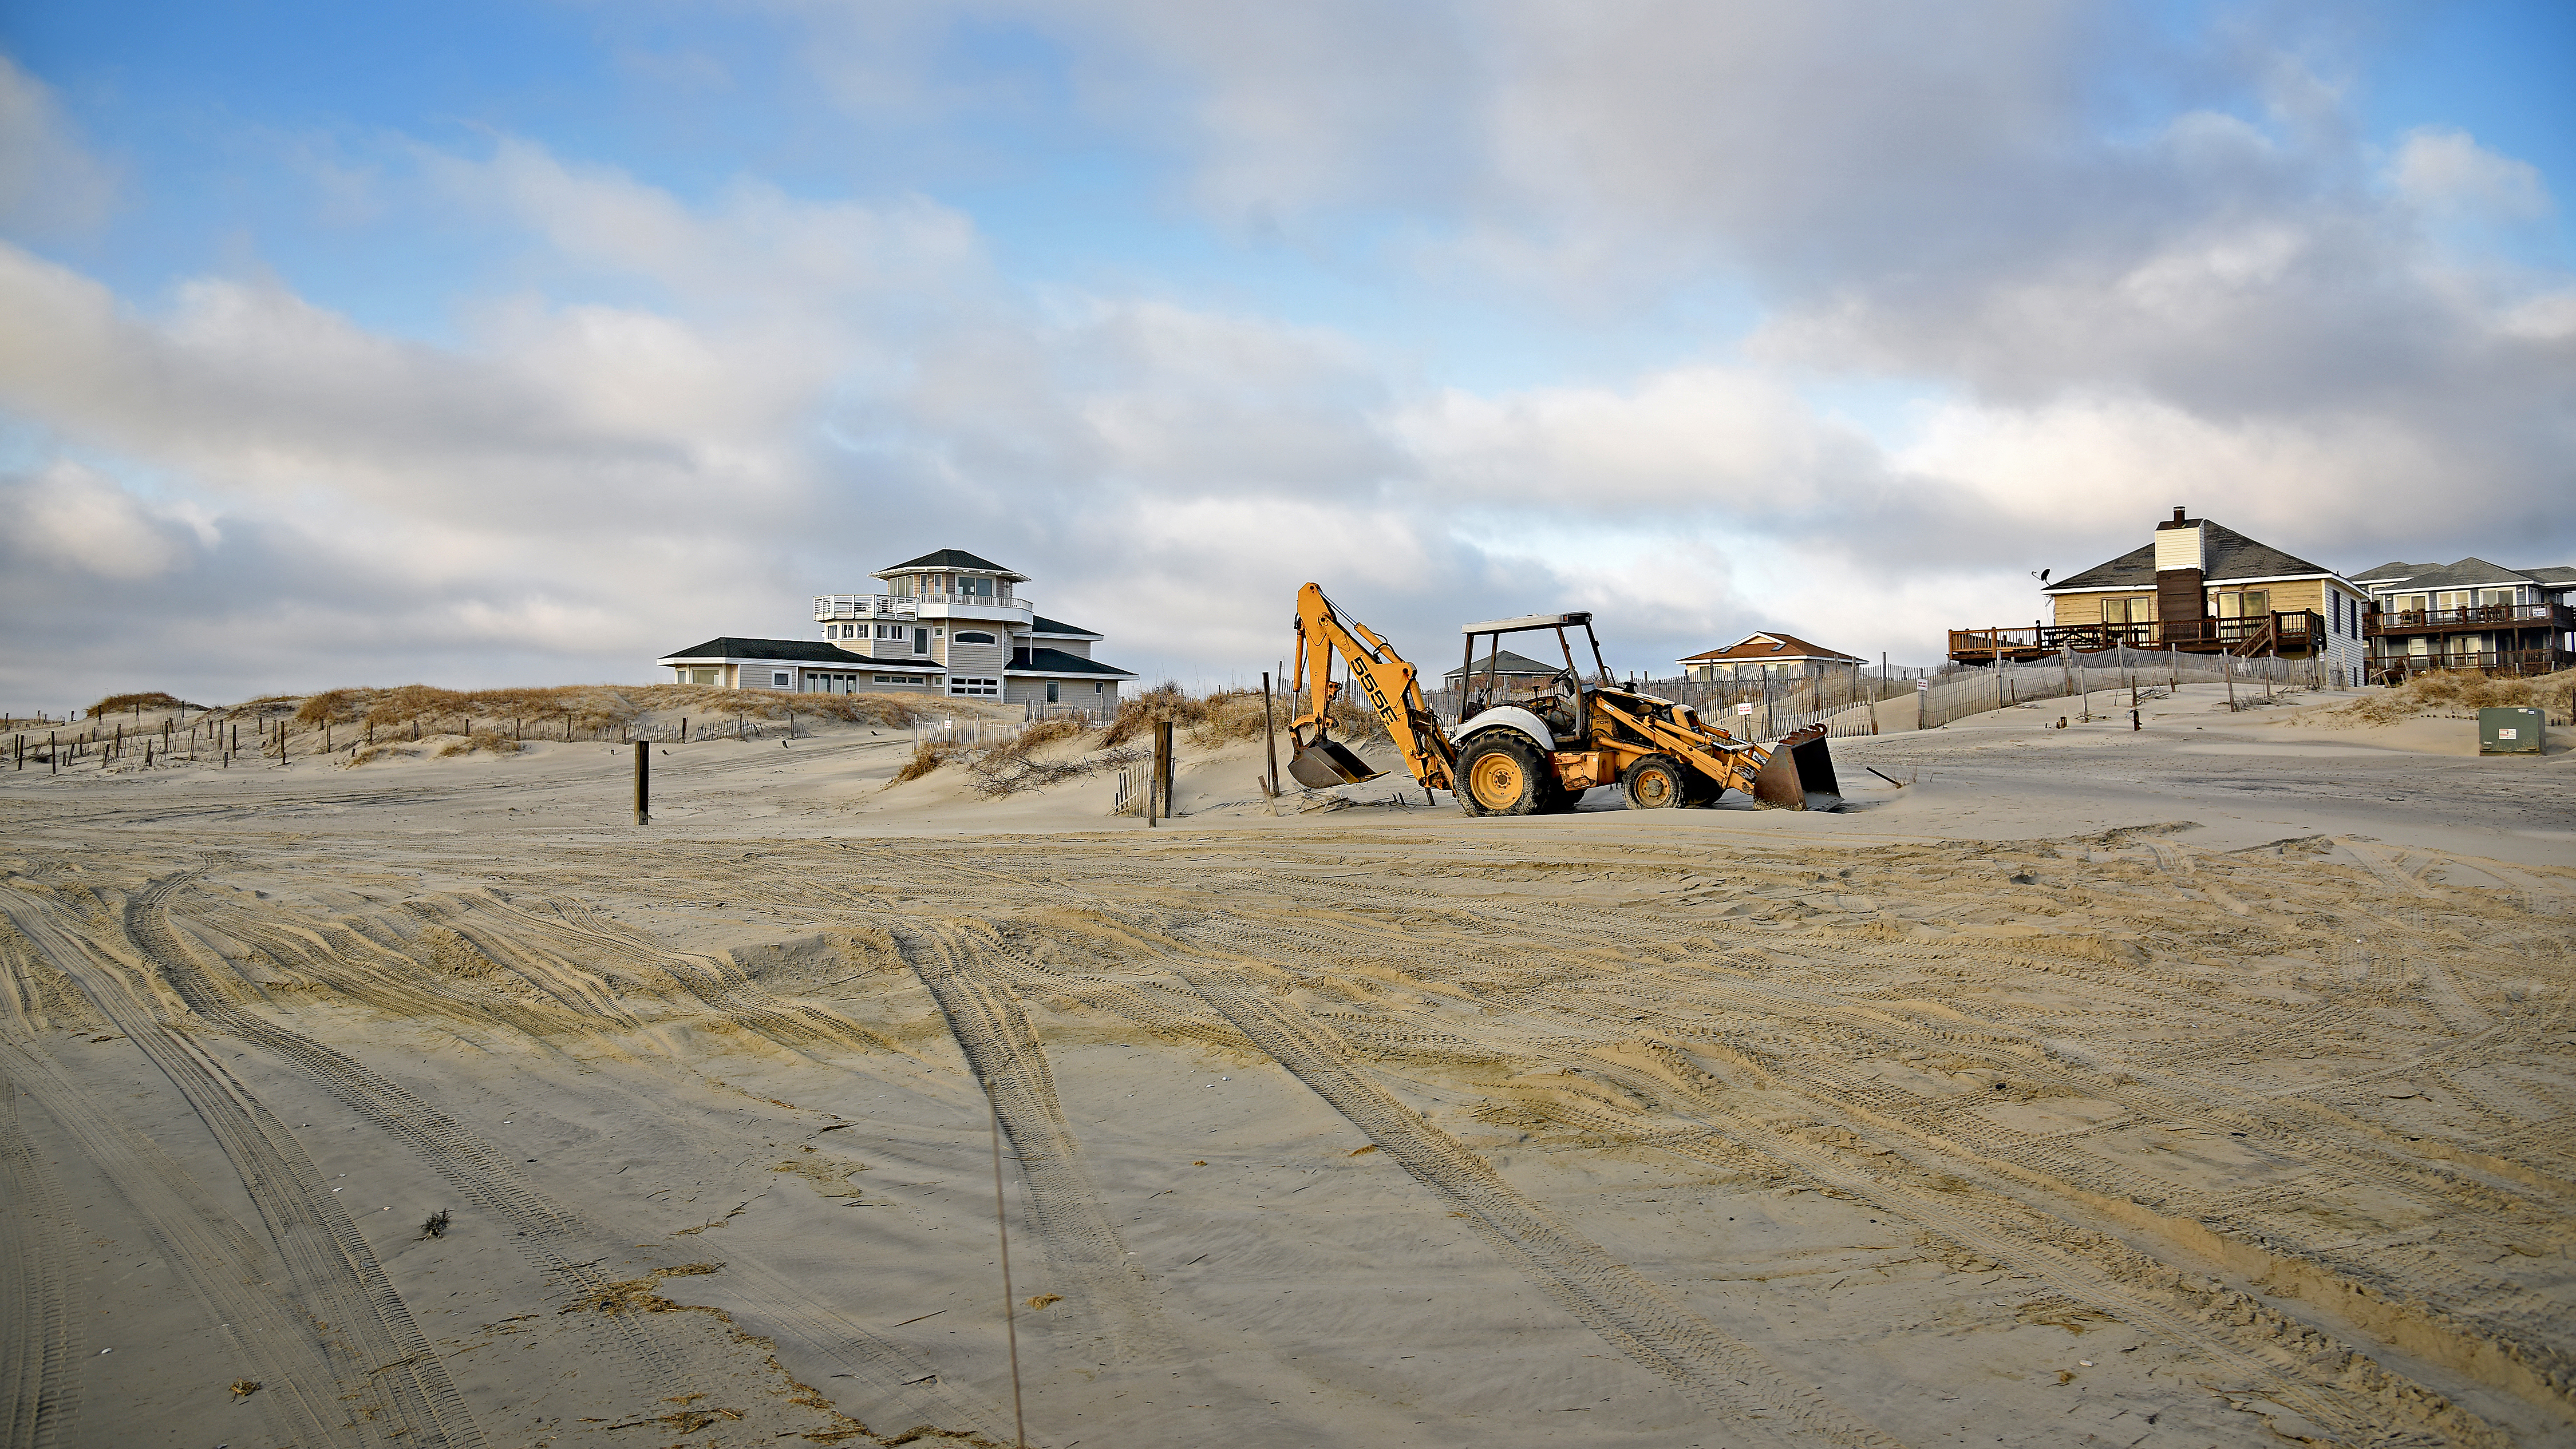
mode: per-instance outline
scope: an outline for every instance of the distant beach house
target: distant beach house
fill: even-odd
[[[1508,650],[1500,650],[1475,661],[1472,665],[1452,668],[1443,675],[1443,688],[1452,691],[1460,690],[1464,678],[1481,682],[1491,678],[1496,684],[1512,689],[1525,689],[1563,673],[1563,666],[1541,662]]]
[[[1678,661],[1684,680],[1708,682],[1776,676],[1799,677],[1832,673],[1838,676],[1863,661],[1780,632],[1754,633],[1735,644],[1689,656]]]
[[[1121,683],[1137,676],[1091,657],[1104,635],[1035,613],[1031,601],[1015,592],[1027,577],[969,552],[944,548],[872,574],[887,585],[884,593],[815,596],[813,614],[823,636],[817,641],[723,636],[664,656],[656,662],[681,683],[808,693],[910,693],[1093,709],[1114,708]]]
[[[2449,565],[2391,562],[2352,576],[2369,591],[2374,607],[2367,621],[2371,677],[2393,681],[2427,669],[2477,670],[2510,674],[2548,673],[2576,664],[2569,631],[2576,628],[2576,568],[2559,566],[2512,570],[2471,556]]]
[[[1959,664],[2041,659],[2063,650],[2096,651],[2114,647],[2316,660],[2326,682],[2338,688],[2361,681],[2364,664],[2364,617],[2369,600],[2363,587],[2335,571],[2176,508],[2138,548],[2043,587],[2055,617],[2032,628],[1952,629],[1948,656]]]

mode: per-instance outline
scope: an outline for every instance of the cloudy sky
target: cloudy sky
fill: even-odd
[[[1853,652],[1931,663],[1945,627],[2032,619],[2032,570],[2082,568],[2132,548],[2174,503],[2351,571],[2394,558],[2576,564],[2576,249],[2562,199],[2576,179],[2576,8],[2560,3],[1500,0],[1246,5],[1115,0],[80,4],[0,8],[0,708],[58,708],[131,687],[216,699],[344,684],[644,681],[656,655],[719,633],[810,638],[807,600],[931,548],[962,546],[1019,568],[1041,610],[1109,633],[1109,659],[1215,684],[1279,658],[1297,584],[1311,578],[1421,658],[1444,662],[1466,618],[1590,606],[1624,670],[1778,626]]]

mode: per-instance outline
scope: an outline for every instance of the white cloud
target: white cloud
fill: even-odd
[[[75,462],[57,460],[30,476],[0,481],[0,507],[11,519],[7,545],[14,567],[49,572],[65,567],[93,579],[127,583],[167,573],[183,561],[196,531],[178,511],[152,508],[107,475]]]
[[[2486,150],[2467,133],[2454,128],[2430,127],[2409,132],[2388,166],[2391,183],[2405,200],[2427,210],[2458,213],[2499,221],[2531,220],[2547,216],[2553,208],[2548,189],[2536,166]]]
[[[1846,498],[1876,483],[1877,449],[1867,440],[1816,418],[1795,393],[1774,377],[1739,369],[1692,367],[1655,374],[1627,387],[1550,387],[1492,396],[1452,388],[1391,418],[1389,428],[1421,465],[1427,486],[1446,504],[1457,508],[1583,515],[1661,515],[1702,526],[1715,517],[1757,526]]]
[[[89,230],[104,221],[118,197],[116,170],[87,150],[47,87],[16,65],[9,57],[0,54],[0,224],[23,231],[54,234]]]

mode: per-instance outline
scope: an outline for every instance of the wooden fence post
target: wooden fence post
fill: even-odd
[[[1265,789],[1268,796],[1275,799],[1279,792],[1274,713],[1272,696],[1271,673],[1263,672],[1263,684],[1265,725],[1265,741],[1268,763]]]
[[[638,826],[650,825],[650,748],[648,742],[636,741],[632,747],[633,753],[634,823]]]
[[[1152,771],[1148,789],[1147,812],[1149,827],[1157,817],[1158,801],[1160,818],[1170,818],[1172,813],[1173,755],[1173,721],[1162,720],[1155,723]]]

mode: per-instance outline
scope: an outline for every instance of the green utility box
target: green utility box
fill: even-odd
[[[2485,707],[2478,711],[2480,754],[2513,753],[2544,753],[2545,715],[2543,709],[2531,707]]]

